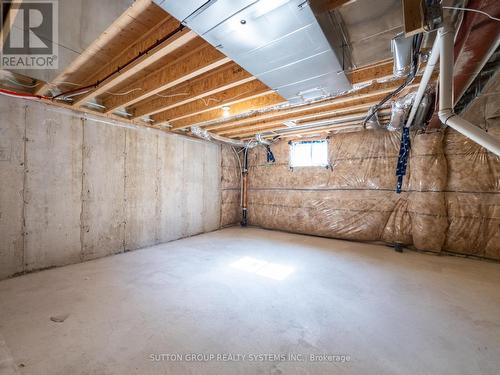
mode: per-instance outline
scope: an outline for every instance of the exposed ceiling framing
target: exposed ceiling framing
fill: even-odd
[[[349,128],[359,128],[364,114],[385,95],[395,89],[402,81],[393,78],[392,60],[375,61],[373,64],[345,72],[356,90],[331,98],[327,98],[302,105],[289,106],[285,99],[243,69],[149,0],[136,0],[132,6],[120,17],[65,70],[52,82],[42,82],[31,92],[54,98],[56,104],[116,119],[124,118],[134,124],[165,129],[169,131],[189,131],[189,126],[198,125],[212,132],[231,138],[248,138],[258,133],[276,131],[294,124],[308,128],[288,131],[287,136]],[[351,6],[355,1],[320,1],[315,6],[331,9]],[[410,88],[418,84],[418,78]],[[381,120],[387,120],[381,114]]]

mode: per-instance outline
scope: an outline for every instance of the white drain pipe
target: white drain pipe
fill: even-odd
[[[415,96],[414,103],[410,112],[407,122],[407,127],[411,126],[423,97],[430,81],[433,72],[438,62],[439,57],[440,43],[440,33],[438,32],[435,39],[432,50],[423,73],[419,87]]]
[[[440,65],[439,88],[439,119],[443,124],[451,127],[467,137],[498,156],[500,156],[500,141],[485,131],[457,115],[453,111],[453,78],[454,56],[454,31],[451,26],[447,25],[439,29],[426,67],[423,74],[406,126],[411,126],[422,98],[428,85],[433,72],[438,60],[441,54]]]
[[[493,153],[500,157],[500,141],[488,133],[459,116],[453,112],[453,78],[454,56],[454,31],[451,26],[446,25],[439,30],[440,38],[440,54],[439,99],[439,118],[443,124],[451,127]]]

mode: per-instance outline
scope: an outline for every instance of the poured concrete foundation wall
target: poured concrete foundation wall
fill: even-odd
[[[500,260],[500,159],[453,130],[412,135],[412,150],[402,194],[397,194],[395,173],[401,137],[400,132],[370,131],[335,134],[329,140],[329,158],[332,168],[289,168],[289,144],[282,140],[271,147],[277,160],[275,164],[267,164],[264,148],[251,149],[249,159],[249,221],[251,225],[300,233],[360,241],[384,241],[392,244],[396,243],[436,252],[445,251]],[[483,113],[475,119],[487,119],[489,132],[500,138],[500,122],[498,116]]]
[[[217,229],[221,221],[221,148],[217,145],[185,137],[166,134],[160,131],[106,123],[84,118],[78,113],[39,103],[1,96],[0,104],[0,279],[19,273],[74,263],[135,249]]]

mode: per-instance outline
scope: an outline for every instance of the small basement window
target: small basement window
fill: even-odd
[[[320,140],[318,141],[299,141],[290,143],[290,167],[312,167],[319,166],[324,167],[329,165],[328,160],[328,145],[327,140]]]

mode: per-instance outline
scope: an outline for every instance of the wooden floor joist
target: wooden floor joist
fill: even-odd
[[[84,83],[89,84],[99,81],[125,66],[128,63],[148,49],[155,45],[158,41],[165,38],[179,28],[180,24],[174,17],[166,17],[153,28],[147,32],[133,44],[124,49],[108,62],[89,74]]]
[[[316,128],[312,129],[304,130],[298,130],[294,132],[287,132],[281,135],[280,134],[280,138],[294,138],[306,136],[310,137],[317,136],[324,136],[333,132],[334,131],[344,131],[348,129],[356,130],[362,130],[364,125],[359,121],[352,121],[341,124]],[[263,138],[269,138],[273,136],[271,135]]]
[[[370,82],[374,80],[380,79],[384,79],[391,76],[392,74],[393,65],[392,60],[384,60],[384,61],[368,66],[357,69],[353,71],[348,74],[350,79],[352,80],[353,84],[360,84]],[[148,114],[144,110],[135,113],[134,115],[137,116]],[[182,125],[175,124],[173,129],[178,129],[182,128]],[[168,116],[166,117],[156,119],[159,121],[166,121]],[[186,127],[190,125],[190,123],[186,123]],[[157,114],[160,111],[156,111]],[[191,114],[195,116],[195,113]]]
[[[197,37],[196,33],[186,28],[176,33],[171,37],[134,61],[122,69],[121,71],[117,72],[103,82],[99,84],[96,88],[80,97],[78,99],[74,104],[74,106],[78,107],[84,104],[91,99],[96,97],[104,93],[140,72],[147,67],[156,62],[170,53]]]
[[[238,121],[208,126],[204,129],[228,137],[241,137],[241,134],[255,133],[282,128],[285,121],[302,122],[320,120],[344,113],[348,113],[353,110],[363,110],[366,115],[369,108],[378,103],[390,92],[391,92],[402,82],[398,81],[388,82],[373,85],[363,89],[356,93],[318,103],[315,105],[308,105],[279,110],[274,113],[270,112],[262,114],[253,119],[252,123]],[[420,77],[415,81],[408,89],[417,88]]]
[[[146,28],[158,24],[159,22],[173,20],[173,18],[169,16],[149,0],[137,0],[119,17],[94,41],[63,71],[57,75],[53,82],[77,81],[80,85],[80,77],[87,78],[86,71],[91,72],[101,68],[102,64],[114,58],[124,50],[124,46],[134,43],[140,34],[145,34],[146,32],[142,30],[141,23]],[[53,84],[49,82],[44,85],[39,87],[34,93],[40,95],[46,94],[48,90]],[[144,20],[139,24],[136,20],[138,19]],[[147,22],[143,21],[147,18]]]
[[[228,136],[231,137],[242,138],[256,133],[256,132],[260,133],[264,132],[275,131],[281,129],[287,128],[287,126],[283,125],[275,126],[277,125],[261,126],[260,128],[251,130],[245,131],[240,130],[238,133],[234,133]],[[357,121],[361,122],[366,113],[365,111],[351,111],[351,113],[347,115],[339,116],[335,116],[331,118],[331,122],[335,121],[341,123],[351,121]]]
[[[276,93],[272,93],[243,101],[232,105],[230,109],[230,114],[232,116],[245,113],[250,111],[263,109],[272,106],[279,104],[285,104],[286,100]],[[222,118],[225,112],[220,108],[217,109],[206,112],[179,120],[171,123],[172,127],[172,130],[182,129],[198,123],[206,122]]]
[[[173,60],[163,67],[136,81],[133,81],[124,87],[120,88],[123,92],[132,91],[128,95],[108,96],[103,100],[103,104],[106,108],[105,112],[110,113],[120,107],[127,107],[148,99],[168,89],[220,67],[232,61],[210,45],[204,44],[203,46],[188,54],[179,59]],[[142,90],[130,91],[136,88],[140,88]]]
[[[295,129],[282,125],[279,127],[272,127],[261,129],[259,133],[263,134],[265,138],[270,136],[266,133],[273,134],[281,130],[287,129],[286,134],[293,135],[300,135],[309,133],[311,131],[324,131],[339,130],[346,126],[359,125],[359,127],[363,128],[363,121],[366,113],[361,112],[350,115],[333,118],[331,118],[329,122],[325,121],[321,124],[307,128],[300,129],[300,128]],[[385,110],[380,112],[379,117],[379,122],[382,124],[386,124],[390,117],[389,111]],[[244,132],[231,136],[232,138],[243,139],[250,137],[255,136],[255,131],[250,132]]]
[[[363,84],[375,80],[380,80],[387,79],[393,77],[393,59],[388,59],[379,62],[358,68],[346,73],[347,77],[353,85]]]
[[[168,124],[172,131],[183,130],[193,125],[198,125],[209,131],[229,137],[242,138],[264,131],[270,131],[283,128],[285,121],[292,121],[298,125],[310,123],[328,123],[332,118],[345,117],[358,112],[366,113],[368,109],[401,84],[402,79],[394,79],[392,58],[345,72],[354,89],[348,94],[301,105],[288,106],[286,100],[188,28],[180,28],[180,22],[149,0],[136,0],[132,6],[120,17],[83,53],[56,79],[71,81],[78,85],[66,86],[57,84],[59,90],[70,93],[78,86],[84,87],[80,96],[72,96],[75,101],[73,107],[81,108],[89,101],[96,99],[105,109],[94,113],[116,117],[119,109],[125,108],[132,121],[139,123],[153,122],[147,126],[161,128]],[[353,2],[353,0],[320,0],[315,3],[320,4],[325,12]],[[50,83],[37,91],[47,92]],[[419,81],[418,77],[412,84],[413,89]],[[223,108],[229,105],[229,114]]]
[[[171,109],[152,116],[153,121],[157,122],[174,121],[180,120],[184,118],[193,116],[201,113],[206,112],[218,107],[231,105],[248,99],[273,93],[268,87],[259,81],[254,80],[242,85],[236,86],[215,94]]]
[[[306,125],[313,122],[330,122],[339,118],[343,120],[342,116],[346,116],[355,114],[359,116],[366,116],[369,108],[371,107],[372,103],[367,103],[369,104],[359,106],[351,107],[323,113],[323,118],[320,120],[314,118],[310,116],[298,117],[291,121],[296,121],[298,126]],[[283,122],[275,122],[271,123],[267,123],[259,124],[248,127],[239,128],[217,133],[228,137],[240,136],[241,134],[254,133],[258,133],[264,130],[272,130],[281,128],[284,124]],[[310,120],[307,122],[301,123],[300,121]]]
[[[375,97],[361,105],[341,107],[337,109],[331,109],[327,111],[310,114],[300,115],[287,118],[285,121],[292,121],[297,123],[298,126],[303,124],[300,122],[325,120],[325,118],[330,119],[333,117],[348,113],[354,112],[358,113],[361,111],[366,114],[370,107],[378,103]],[[218,134],[231,137],[242,132],[254,131],[257,132],[262,128],[268,129],[273,127],[280,127],[284,123],[283,119],[278,121],[264,122],[249,126],[244,126],[214,132]]]
[[[372,97],[378,98],[393,91],[403,81],[401,80],[388,82],[376,83],[352,93],[307,105],[303,105],[279,109],[262,113],[253,114],[241,119],[234,120],[230,120],[216,124],[206,126],[205,129],[209,131],[219,131],[223,129],[227,129],[234,128],[255,123],[262,123],[272,121],[285,121],[295,116],[314,114],[318,114],[328,110],[348,107],[373,101]]]
[[[145,116],[152,115],[207,97],[237,86],[256,80],[256,78],[244,70],[236,64],[231,62],[213,71],[206,73],[201,76],[183,83],[160,93],[152,99],[138,103],[128,109],[133,114],[132,118],[137,118]]]

